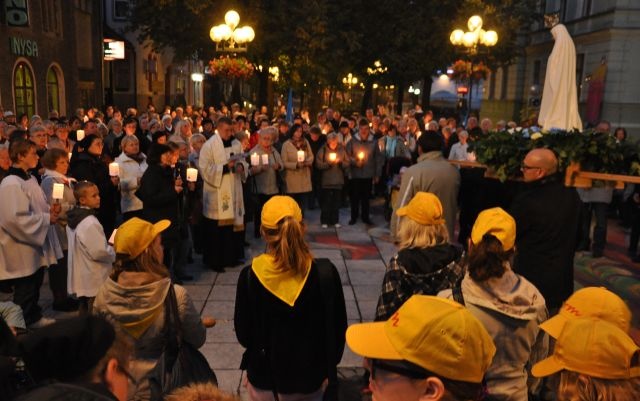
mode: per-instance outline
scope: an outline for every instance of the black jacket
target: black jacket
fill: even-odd
[[[549,308],[559,307],[573,292],[573,263],[577,237],[580,202],[575,188],[565,187],[559,174],[526,184],[522,192],[515,197],[509,213],[516,219],[516,254],[513,271],[523,276],[535,285],[543,295]]]
[[[334,294],[332,332],[328,333],[327,315],[316,264],[313,264],[305,285],[293,307],[289,306],[265,289],[252,271],[250,266],[245,267],[239,275],[236,297],[234,322],[236,335],[240,344],[246,348],[241,367],[247,370],[248,379],[255,387],[271,390],[275,388],[277,392],[285,394],[298,393],[310,393],[319,389],[323,381],[330,376],[328,365],[337,365],[341,359],[344,348],[347,319],[343,292],[339,275],[334,266],[321,268],[331,268],[332,272]],[[327,346],[328,338],[333,345]]]
[[[70,384],[64,383],[52,383],[35,388],[28,393],[20,397],[15,399],[15,401],[117,401],[117,398],[103,384],[95,383]]]
[[[97,215],[98,219],[102,225],[105,232],[108,236],[114,228],[117,208],[118,193],[117,188],[111,181],[109,174],[108,167],[101,159],[86,152],[82,152],[74,159],[70,169],[70,176],[79,181],[85,180],[94,183],[98,188],[101,200]]]
[[[179,204],[179,196],[175,189],[175,183],[172,168],[158,165],[150,165],[144,173],[141,179],[140,185],[135,194],[143,203],[143,219],[153,223],[163,219],[167,219],[171,221],[171,226],[166,230],[162,234],[163,241],[178,240],[179,228],[179,220],[178,216]]]

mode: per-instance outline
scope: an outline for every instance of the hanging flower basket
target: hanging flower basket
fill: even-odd
[[[212,75],[218,77],[232,79],[236,78],[241,79],[248,79],[253,75],[254,69],[253,65],[244,57],[236,57],[223,56],[212,59],[209,63]]]
[[[451,68],[453,71],[451,74],[451,79],[461,82],[467,81],[469,78],[469,62],[462,60],[457,60]],[[472,78],[477,81],[482,79],[486,80],[490,71],[490,70],[484,63],[480,62],[473,65]]]

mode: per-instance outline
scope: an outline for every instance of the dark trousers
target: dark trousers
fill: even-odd
[[[323,188],[322,191],[321,214],[320,217],[321,224],[334,225],[339,223],[339,209],[341,205],[342,199],[342,189],[337,189]]]
[[[137,218],[143,219],[143,211],[142,209],[140,210],[126,212],[122,214],[122,221],[123,223],[129,220],[134,217],[139,217]],[[111,235],[111,233],[109,232],[105,232],[105,235]]]
[[[312,169],[311,179],[312,185],[312,189],[311,193],[309,197],[309,209],[315,209],[316,205],[320,204],[321,200],[321,179],[322,175],[321,171],[314,167]]]
[[[606,243],[607,227],[607,220],[608,204],[601,202],[589,202],[587,203],[582,203],[581,216],[580,236],[578,244],[578,249],[583,250],[589,249],[591,223],[592,215],[595,215],[595,226],[593,232],[593,240],[591,246],[591,251],[596,254],[602,254]]]
[[[264,204],[273,196],[277,194],[270,195],[262,194],[258,194],[253,198],[255,199],[254,220],[254,238],[260,238],[261,215]]]
[[[26,325],[29,325],[34,323],[42,318],[41,308],[38,304],[40,296],[40,288],[43,282],[44,274],[44,268],[40,268],[33,274],[29,276],[8,280],[6,281],[14,290],[13,302],[21,307]]]
[[[96,297],[80,297],[78,298],[79,302],[79,316],[88,316],[92,314],[93,306],[95,298]]]
[[[54,302],[59,301],[64,301],[68,297],[67,288],[67,263],[68,251],[63,251],[63,258],[59,259],[57,265],[52,265],[48,268],[49,286],[54,298]]]
[[[232,225],[223,226],[219,225],[219,220],[205,218],[203,218],[206,236],[206,242],[203,249],[203,262],[209,267],[214,270],[221,270],[225,267],[231,267],[237,264],[239,257],[238,253],[239,249],[238,243],[240,240],[238,233],[234,233]]]
[[[352,178],[350,183],[351,187],[350,199],[351,201],[351,220],[357,220],[360,215],[360,209],[363,222],[367,222],[370,220],[369,211],[369,199],[372,188],[372,178]]]
[[[294,199],[300,208],[304,218],[304,213],[306,206],[307,208],[307,203],[311,206],[313,201],[311,198],[313,195],[313,193],[306,192],[304,193],[300,193],[286,194],[289,196]]]

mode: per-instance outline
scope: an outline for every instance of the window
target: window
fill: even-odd
[[[537,61],[534,61],[533,71],[533,75],[532,84],[535,85],[540,85],[541,71],[541,61],[539,60],[535,60]]]
[[[591,10],[591,0],[562,0],[562,14],[561,19],[566,22],[575,20],[589,15]]]
[[[129,10],[129,0],[113,0],[113,20],[126,20],[128,16]]]
[[[584,67],[584,55],[582,52],[581,54],[577,54],[576,59],[576,77],[577,95],[577,99],[580,100],[583,79]]]
[[[58,36],[62,34],[61,13],[61,7],[60,0],[42,0],[41,4],[42,14],[43,32],[53,33]]]
[[[15,108],[18,115],[25,113],[30,116],[35,115],[35,83],[33,77],[33,73],[29,65],[23,62],[19,62],[14,72],[14,80]]]
[[[52,66],[49,69],[47,73],[47,104],[49,112],[55,110],[61,113],[60,102],[60,84],[58,76],[58,72],[57,68]]]

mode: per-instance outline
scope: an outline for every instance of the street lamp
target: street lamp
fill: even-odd
[[[498,36],[496,32],[492,30],[486,31],[482,29],[483,21],[480,16],[474,15],[468,19],[467,27],[469,31],[465,32],[461,29],[456,29],[450,33],[450,42],[455,46],[460,46],[464,48],[469,56],[469,83],[467,113],[467,118],[471,110],[473,75],[473,56],[478,55],[478,45],[482,45],[487,47],[491,47],[496,45],[498,41]]]
[[[343,84],[344,84],[348,87],[349,93],[349,104],[350,102],[351,104],[352,100],[351,94],[352,86],[357,85],[358,81],[357,77],[353,76],[353,74],[348,72],[347,76],[342,79]]]
[[[255,37],[255,33],[252,27],[248,26],[238,27],[240,16],[235,10],[229,10],[225,15],[225,23],[218,25],[212,27],[210,31],[210,39],[216,43],[216,50],[223,52],[244,52],[247,50],[247,46]]]

